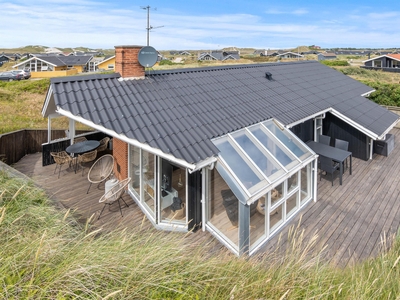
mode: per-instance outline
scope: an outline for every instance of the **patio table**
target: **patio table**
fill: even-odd
[[[69,154],[82,154],[95,150],[100,144],[100,142],[96,140],[87,140],[85,141],[79,142],[71,145],[66,148],[66,152]],[[75,158],[75,172],[76,174],[77,165],[77,161]]]
[[[342,185],[343,166],[344,166],[343,162],[349,157],[350,157],[350,161],[349,172],[350,176],[352,173],[352,152],[347,151],[337,148],[324,144],[313,141],[310,141],[306,143],[308,147],[314,151],[316,153],[321,156],[324,156],[333,160],[340,163],[340,185]]]

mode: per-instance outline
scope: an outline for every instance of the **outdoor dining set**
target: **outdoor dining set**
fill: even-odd
[[[73,143],[65,149],[65,151],[54,152],[50,152],[50,154],[53,158],[56,165],[55,173],[58,167],[59,171],[58,177],[60,177],[61,169],[64,164],[73,165],[76,174],[78,167],[81,167],[83,177],[84,171],[85,163],[91,162],[95,160],[97,156],[97,154],[107,149],[110,138],[106,137],[99,141],[95,140],[87,140],[85,136],[75,138]]]
[[[54,172],[59,168],[58,179],[60,176],[62,165],[67,165],[74,168],[73,169],[76,174],[79,167],[82,169],[82,177],[84,174],[85,164],[94,162],[89,169],[87,177],[89,182],[89,186],[86,193],[88,194],[93,183],[94,184],[99,184],[105,181],[105,192],[98,201],[104,205],[98,217],[99,220],[106,206],[118,202],[119,207],[122,217],[122,212],[120,200],[124,202],[126,206],[129,206],[122,197],[131,179],[129,177],[120,181],[112,177],[114,164],[114,159],[112,155],[108,154],[101,155],[96,161],[98,154],[106,150],[110,141],[110,137],[105,137],[99,141],[95,140],[88,140],[84,137],[77,137],[70,146],[67,147],[64,151],[54,152],[50,153],[53,158],[56,165]]]
[[[323,135],[319,135],[319,142],[311,141],[307,142],[308,147],[310,147],[315,153],[319,155],[318,167],[321,171],[320,172],[320,179],[321,181],[323,171],[331,175],[331,181],[333,186],[334,175],[336,171],[339,171],[339,182],[342,186],[342,179],[345,167],[349,167],[349,174],[352,175],[352,152],[348,151],[349,146],[349,142],[339,139],[335,139],[334,146],[330,146],[331,138],[330,136]],[[349,158],[349,164],[347,159]]]

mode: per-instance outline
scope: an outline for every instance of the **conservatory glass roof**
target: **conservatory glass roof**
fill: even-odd
[[[271,119],[245,128],[213,140],[213,142],[220,151],[217,165],[217,169],[221,175],[238,198],[243,203],[250,203],[268,191],[308,163],[314,158],[312,152],[290,131],[281,126],[275,121]]]

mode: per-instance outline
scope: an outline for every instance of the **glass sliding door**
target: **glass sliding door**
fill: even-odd
[[[143,191],[143,196],[141,200],[145,209],[155,218],[155,214],[156,180],[155,178],[156,170],[155,156],[152,154],[142,150],[142,157],[141,162],[142,166],[141,173],[143,180],[143,184],[142,184],[144,192]]]
[[[155,180],[154,176],[155,172],[155,160],[154,155],[147,152],[139,148],[131,145],[129,150],[130,156],[129,160],[130,166],[129,170],[132,181],[130,186],[130,190],[143,208],[147,211],[152,219],[155,220]]]
[[[160,172],[160,206],[160,219],[162,223],[175,224],[186,224],[187,197],[186,188],[186,170],[166,160],[161,159]]]

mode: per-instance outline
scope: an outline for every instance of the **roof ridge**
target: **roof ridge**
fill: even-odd
[[[68,76],[51,78],[51,84],[56,83],[61,83],[77,81],[86,81],[104,79],[108,79],[119,78],[122,76],[118,73],[113,73],[109,74],[94,74],[88,75]]]
[[[178,69],[160,70],[156,70],[146,71],[146,76],[161,75],[171,74],[184,73],[202,72],[207,71],[212,71],[242,69],[260,67],[273,66],[284,65],[299,64],[314,63],[319,62],[314,60],[310,60],[308,61],[302,61],[280,62],[269,63],[249,64],[225,65],[217,66],[213,66],[194,68],[182,68]]]

